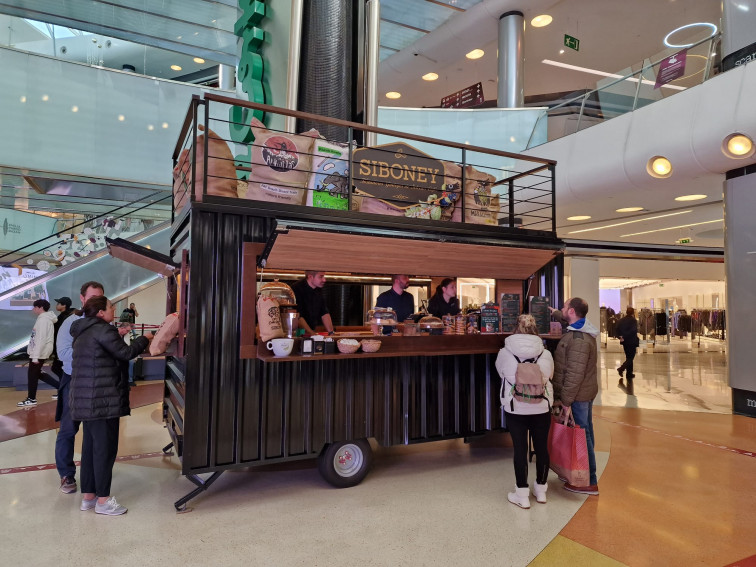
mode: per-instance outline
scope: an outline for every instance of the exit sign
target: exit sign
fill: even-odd
[[[567,47],[576,51],[579,51],[580,40],[576,38],[566,34],[564,36],[564,43],[565,47]]]
[[[679,244],[689,244],[691,241],[691,239],[689,238],[681,238],[676,242]]]

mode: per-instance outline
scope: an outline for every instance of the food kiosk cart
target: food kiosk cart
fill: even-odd
[[[274,356],[257,337],[255,300],[261,272],[279,270],[313,270],[345,274],[419,274],[427,276],[482,277],[496,279],[497,293],[546,295],[543,286],[552,284],[552,304],[561,292],[561,241],[556,238],[554,219],[554,162],[466,145],[454,144],[206,94],[204,99],[193,100],[174,155],[176,166],[175,209],[171,237],[171,259],[176,270],[174,297],[180,323],[177,351],[168,357],[163,411],[165,423],[182,465],[182,472],[197,488],[175,503],[177,510],[210,486],[225,470],[317,457],[322,476],[334,486],[347,487],[362,481],[372,460],[369,439],[383,446],[469,437],[504,428],[504,414],[499,402],[499,379],[493,363],[507,333],[436,336],[381,336],[381,349],[373,353],[305,355]],[[498,175],[500,217],[496,225],[467,222],[469,209],[486,202],[468,195],[464,172],[456,195],[450,195],[463,214],[441,220],[365,212],[355,207],[358,167],[353,167],[356,150],[351,143],[346,153],[347,208],[340,210],[211,194],[212,159],[223,159],[213,146],[215,106],[291,116],[329,123],[413,142],[433,143],[462,152],[461,171],[466,172],[465,158],[474,152],[508,160],[521,168]],[[237,175],[256,166],[236,159],[234,182],[241,186],[252,181]],[[209,132],[209,143],[202,143],[203,132]],[[455,190],[447,177],[444,189]]]

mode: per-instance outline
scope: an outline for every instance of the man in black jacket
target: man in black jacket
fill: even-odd
[[[633,362],[639,342],[638,335],[638,324],[634,314],[634,308],[628,307],[625,315],[617,324],[615,330],[616,334],[619,338],[624,350],[626,359],[622,365],[617,370],[621,378],[624,371],[627,371],[627,379],[632,380],[635,376],[633,372]]]

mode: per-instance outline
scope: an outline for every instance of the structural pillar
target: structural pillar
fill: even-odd
[[[756,212],[756,165],[727,172],[724,187],[725,231],[726,310],[727,364],[729,384],[732,389],[733,413],[756,417],[756,374],[753,355],[753,339],[756,334],[756,319],[753,315],[753,309],[756,304],[756,233],[753,229]]]
[[[722,69],[726,71],[756,59],[756,0],[723,0],[722,4],[723,10],[722,59]]]
[[[236,82],[235,80],[236,74],[236,68],[228,65],[222,65],[222,64],[218,66],[219,86],[220,89],[229,90],[234,90]]]
[[[498,38],[498,97],[497,106],[503,108],[520,108],[524,106],[524,36],[525,22],[523,13],[519,11],[511,11],[500,16]]]
[[[599,282],[600,276],[598,259],[574,256],[565,258],[565,300],[574,297],[580,297],[588,303],[589,309],[587,318],[598,330],[600,327],[600,311]],[[559,307],[565,302],[561,301]]]

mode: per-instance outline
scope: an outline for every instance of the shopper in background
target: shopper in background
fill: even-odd
[[[635,376],[633,367],[633,363],[639,343],[638,332],[638,323],[634,315],[634,309],[628,306],[625,317],[619,320],[615,328],[615,334],[619,337],[625,353],[625,361],[617,370],[621,378],[623,377],[623,372],[627,370],[627,379],[632,380]]]
[[[459,301],[457,297],[457,287],[456,280],[449,278],[444,278],[440,284],[436,288],[435,293],[431,298],[428,304],[428,314],[441,318],[445,315],[458,315],[461,311]]]
[[[585,429],[589,463],[590,479],[590,487],[578,487],[565,483],[564,488],[573,492],[594,495],[598,495],[592,414],[593,401],[598,393],[597,366],[597,338],[599,331],[586,318],[588,311],[588,305],[586,301],[578,297],[567,300],[561,310],[561,316],[568,324],[566,333],[557,346],[554,358],[555,366],[553,381],[555,402],[562,405],[562,416],[565,424],[571,413],[577,425]]]
[[[72,307],[72,301],[69,297],[66,296],[53,300],[56,301],[57,320],[54,326],[54,334],[53,351],[52,356],[53,360],[51,368],[52,371],[61,381],[63,373],[63,365],[57,354],[57,339],[59,331],[64,322],[74,311]],[[57,399],[57,396],[53,396],[53,399]]]
[[[75,438],[80,426],[80,422],[72,420],[70,412],[70,384],[72,372],[73,350],[73,338],[70,333],[71,325],[83,316],[83,312],[75,310],[64,322],[59,329],[56,345],[58,356],[62,364],[63,371],[59,388],[59,396],[56,411],[55,420],[60,423],[55,446],[55,455],[56,467],[60,477],[60,490],[66,494],[74,493],[78,490],[75,478],[76,466],[74,462],[74,450]],[[104,289],[101,283],[94,281],[88,281],[81,286],[79,297],[82,305],[90,298],[104,295]]]
[[[107,515],[120,515],[127,512],[127,508],[119,504],[111,494],[112,471],[118,448],[120,417],[130,415],[129,388],[121,369],[120,361],[127,361],[144,351],[148,346],[152,335],[137,338],[129,345],[125,344],[116,328],[111,324],[115,317],[115,308],[105,296],[91,297],[83,306],[85,317],[74,322],[71,327],[71,333],[74,338],[73,369],[70,397],[72,419],[83,422],[83,435],[81,467],[82,500],[80,510],[85,511],[94,508],[96,513]]]
[[[550,352],[544,349],[543,340],[539,337],[535,320],[532,315],[525,314],[518,317],[517,327],[512,335],[506,338],[504,347],[499,352],[495,365],[502,380],[501,401],[506,413],[506,425],[512,437],[514,454],[513,459],[516,482],[515,491],[508,494],[508,500],[512,503],[526,509],[530,507],[528,477],[528,432],[533,441],[536,457],[536,476],[532,491],[538,503],[546,503],[547,481],[549,467],[548,438],[551,421],[550,407],[553,402],[553,390],[551,379],[554,369],[554,363]],[[542,398],[534,403],[526,403],[514,397],[520,363],[535,363],[540,370],[544,386]]]
[[[57,319],[56,314],[49,312],[50,304],[46,299],[34,300],[32,312],[37,316],[30,338],[27,350],[29,358],[29,365],[27,377],[27,398],[16,405],[20,407],[29,407],[37,405],[36,395],[39,379],[57,389],[59,385],[58,380],[41,371],[46,360],[53,353],[54,335],[54,324]]]

